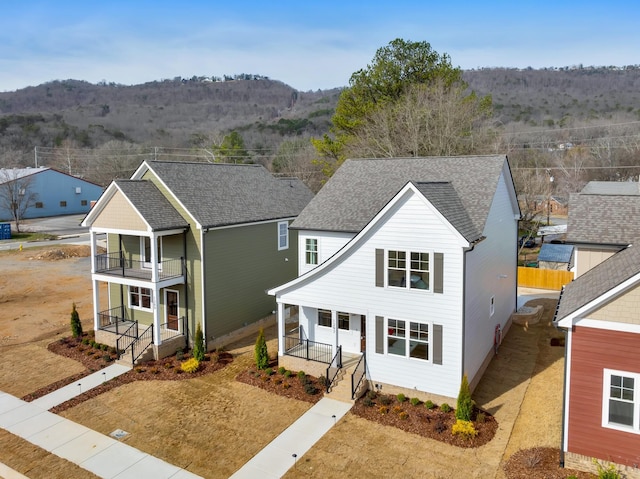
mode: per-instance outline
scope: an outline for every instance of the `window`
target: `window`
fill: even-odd
[[[307,238],[305,241],[305,264],[312,265],[318,265],[318,239]]]
[[[142,309],[151,310],[151,290],[148,288],[143,288],[135,286],[130,286],[129,289],[130,307],[138,309]]]
[[[332,327],[332,316],[331,311],[328,310],[318,309],[318,325],[321,326],[328,327]]]
[[[87,206],[88,202],[87,204],[87,200],[81,200],[81,206]]]
[[[338,312],[337,314],[338,322],[338,328],[344,330],[349,330],[350,328],[350,317],[349,313]]]
[[[278,250],[283,250],[288,249],[289,245],[289,239],[288,222],[284,221],[278,223]]]
[[[400,356],[424,360],[429,360],[429,325],[426,323],[412,322],[408,322],[409,328],[409,335],[407,339],[407,328],[406,330],[407,321],[394,319],[388,319],[387,338],[387,353]]]
[[[605,369],[604,373],[603,410],[602,425],[606,427],[618,428],[626,430],[631,429],[640,434],[640,390],[640,374],[609,370]]]
[[[65,207],[67,206],[67,202],[65,201],[60,201],[60,207]]]
[[[490,299],[490,316],[493,316],[495,312],[495,296],[492,296]]]
[[[41,202],[36,202],[35,204],[35,208],[43,208],[43,203]]]
[[[425,252],[410,252],[389,250],[387,260],[387,276],[388,286],[406,288],[428,290],[430,279],[430,254]],[[407,285],[406,278],[409,277],[410,280]],[[406,260],[409,256],[409,261]]]
[[[81,194],[82,190],[82,188],[80,187],[76,187],[75,189],[75,193],[77,194]]]
[[[151,237],[141,237],[141,259],[146,267],[151,267]],[[161,264],[162,252],[162,244],[161,237],[157,237],[157,262]]]

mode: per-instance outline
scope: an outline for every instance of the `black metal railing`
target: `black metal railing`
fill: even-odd
[[[138,339],[138,324],[135,320],[116,340],[116,352],[120,358],[124,353],[131,345],[135,341]]]
[[[123,277],[131,277],[148,280],[152,280],[152,270],[149,264],[139,260],[127,258],[123,251],[109,253],[99,254],[95,256],[95,272]],[[158,263],[158,280],[163,280],[177,277],[184,276],[185,266],[184,258],[180,258],[165,260]]]
[[[331,362],[333,346],[329,344],[312,341],[304,338],[298,327],[288,333],[283,337],[284,345],[284,354],[291,356],[328,364],[332,363]]]
[[[342,367],[342,346],[338,346],[337,351],[335,355],[329,364],[327,368],[326,381],[326,389],[327,393],[329,392],[331,387],[336,379]]]
[[[131,362],[133,366],[136,360],[140,357],[153,342],[153,323],[146,330],[142,332],[138,338],[133,341],[130,347],[131,349]]]
[[[175,337],[184,335],[185,328],[184,325],[185,317],[183,316],[175,320],[164,323],[160,325],[161,338],[163,341]]]
[[[351,376],[351,396],[352,400],[356,399],[356,394],[361,384],[366,377],[366,361],[364,353],[359,360]]]

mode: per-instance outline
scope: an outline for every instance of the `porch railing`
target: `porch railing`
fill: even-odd
[[[135,364],[135,362],[145,351],[153,342],[153,324],[143,331],[137,339],[133,341],[130,347],[131,349],[131,365]]]
[[[366,363],[365,354],[363,354],[359,360],[351,376],[351,396],[352,400],[356,399],[356,394],[361,384],[364,380],[366,376]]]
[[[98,313],[98,325],[99,329],[107,329],[117,334],[119,334],[127,329],[131,326],[131,322],[128,317],[126,309],[119,307],[115,307],[108,310],[102,311]]]
[[[164,341],[176,337],[184,335],[185,327],[184,321],[186,320],[184,316],[172,321],[168,322],[160,325],[160,331],[162,341]]]
[[[337,351],[335,355],[329,364],[327,368],[326,377],[326,389],[327,393],[329,392],[331,387],[336,379],[342,367],[342,346],[338,346]]]
[[[109,253],[99,254],[95,256],[95,272],[123,277],[131,277],[148,280],[152,280],[152,271],[149,264],[139,260],[127,258],[122,251]],[[183,276],[185,268],[184,258],[180,258],[165,260],[158,263],[158,279],[163,280]]]
[[[116,352],[120,358],[124,353],[138,338],[138,324],[135,320],[116,340]]]
[[[288,332],[283,338],[284,344],[284,354],[291,356],[323,363],[330,364],[332,360],[332,354],[333,346],[329,344],[312,341],[305,338],[303,328],[297,327]]]

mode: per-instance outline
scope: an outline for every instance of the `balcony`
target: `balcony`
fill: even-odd
[[[96,255],[95,260],[95,273],[109,275],[122,278],[130,278],[148,281],[152,281],[152,269],[149,264],[142,261],[126,258],[122,252],[115,252]],[[162,281],[184,277],[185,262],[184,258],[173,259],[165,260],[158,263],[158,281]]]

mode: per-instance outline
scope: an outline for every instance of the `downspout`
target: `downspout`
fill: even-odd
[[[470,248],[464,250],[463,261],[463,287],[462,308],[462,312],[463,316],[462,320],[461,349],[461,370],[460,383],[465,373],[465,339],[466,309],[466,278],[467,274],[466,265],[467,261],[466,259],[467,253],[473,251],[475,247],[475,243],[472,243]]]
[[[206,285],[205,262],[205,257],[206,259],[205,250],[206,247],[205,234],[209,231],[203,227],[201,234],[201,266],[202,286],[202,326],[204,341],[204,345],[205,351],[208,350],[207,344],[208,340],[207,330],[206,311],[207,306],[206,301]]]
[[[183,233],[183,252],[184,258],[183,271],[183,275],[185,287],[185,295],[184,293],[185,301],[185,319],[183,325],[185,329],[184,333],[187,341],[187,345],[188,347],[189,329],[189,300],[188,302],[189,294],[189,288],[187,270],[187,229]]]
[[[123,285],[124,284],[120,283],[120,302],[121,316],[124,321],[125,318],[125,311],[124,298]],[[118,249],[119,255],[121,262],[123,259],[123,252],[122,235],[118,233]]]
[[[567,360],[568,342],[568,329],[562,329],[565,341],[564,354],[563,388],[562,401],[561,433],[560,456],[559,463],[560,467],[564,468],[565,462],[565,453],[564,449],[565,431],[566,405],[567,381],[567,372],[568,364]],[[565,286],[562,286],[553,320],[554,327],[558,330],[561,330],[557,325],[556,320],[559,305],[563,294],[565,290]]]

